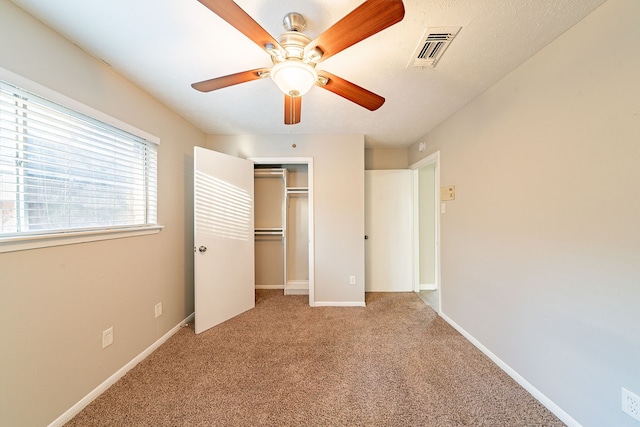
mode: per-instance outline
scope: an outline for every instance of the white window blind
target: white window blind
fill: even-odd
[[[0,80],[0,237],[18,236],[138,226],[155,225],[157,221],[157,148],[156,144],[4,82]]]

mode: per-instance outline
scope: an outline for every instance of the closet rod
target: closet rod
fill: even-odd
[[[254,233],[256,234],[254,235],[284,235],[284,229],[280,228],[276,228],[272,229],[268,228],[263,228],[265,229],[256,229]]]
[[[306,187],[287,187],[286,190],[287,193],[292,194],[298,193],[301,194],[307,194],[308,192],[308,188]]]

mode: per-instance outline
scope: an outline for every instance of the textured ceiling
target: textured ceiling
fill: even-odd
[[[75,0],[12,0],[18,5],[90,53],[108,63],[116,70],[207,133],[214,134],[365,134],[367,146],[406,146],[413,143],[591,12],[605,0],[404,0],[406,13],[403,21],[345,50],[317,66],[387,98],[386,103],[377,111],[371,112],[328,91],[314,87],[302,100],[302,123],[291,126],[283,125],[283,96],[270,79],[254,81],[208,93],[200,93],[190,87],[191,83],[228,74],[271,65],[269,56],[251,41],[195,0],[121,0],[99,1]],[[360,4],[362,0],[235,0],[238,4],[275,38],[284,31],[281,22],[286,13],[294,11],[304,15],[308,22],[305,34],[313,39]],[[408,67],[415,49],[427,27],[462,26],[460,32],[435,68]]]

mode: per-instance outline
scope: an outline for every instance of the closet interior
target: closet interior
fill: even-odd
[[[260,164],[256,163],[254,168],[255,240],[255,279],[256,289],[282,289],[285,295],[296,294],[308,294],[310,272],[309,257],[310,240],[309,213],[309,164]]]

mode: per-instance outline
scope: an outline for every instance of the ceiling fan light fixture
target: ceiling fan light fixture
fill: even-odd
[[[271,77],[278,87],[284,94],[295,97],[301,96],[307,93],[314,85],[318,77],[317,73],[314,67],[306,63],[296,60],[287,60],[274,65],[270,72]]]

